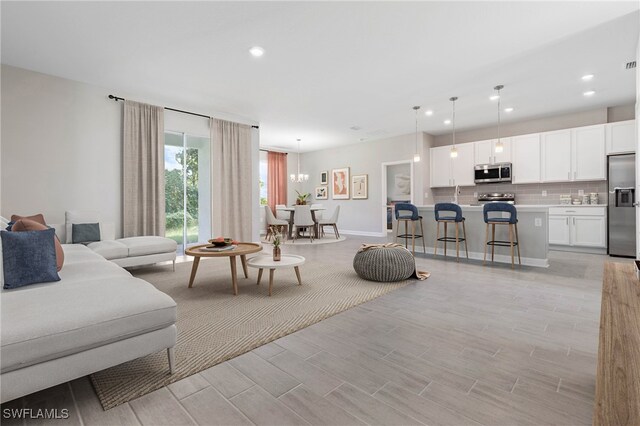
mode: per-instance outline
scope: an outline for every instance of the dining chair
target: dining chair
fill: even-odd
[[[280,220],[284,220],[288,221],[290,216],[289,212],[285,210],[288,206],[281,204],[276,204],[275,209],[275,217]]]
[[[266,240],[269,242],[273,233],[272,231],[274,227],[282,234],[285,234],[286,230],[289,225],[288,221],[279,219],[275,217],[269,206],[264,206],[266,215],[267,231]],[[284,226],[285,232],[281,231]]]
[[[295,231],[293,237],[293,241],[295,242],[297,238],[304,229],[308,231],[311,242],[313,242],[314,235],[315,224],[312,218],[310,205],[297,205],[293,208],[295,209],[294,216],[294,221]]]
[[[315,233],[317,238],[321,237],[319,230],[319,221],[322,220],[323,216],[323,205],[318,203],[314,204],[311,204],[311,209],[312,217],[314,221],[315,225]]]
[[[340,209],[339,204],[335,209],[331,217],[327,219],[323,219],[318,221],[318,225],[320,229],[321,234],[324,235],[324,226],[332,226],[337,240],[340,236],[337,226],[337,222],[339,217]]]

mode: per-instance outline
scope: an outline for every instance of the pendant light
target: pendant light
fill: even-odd
[[[298,153],[297,162],[297,175],[295,174],[291,174],[290,177],[291,182],[297,183],[301,183],[305,181],[308,181],[310,175],[306,174],[302,174],[300,171],[300,145],[301,139],[297,139],[298,147],[297,155]]]
[[[418,148],[418,110],[422,107],[418,106],[414,106],[413,109],[415,112],[415,152],[413,157],[413,161],[416,162],[420,162],[421,159],[420,156]]]
[[[455,103],[458,98],[459,97],[452,97],[449,99],[452,103],[452,107],[453,111],[452,116],[452,124],[453,128],[452,137],[452,146],[450,152],[450,157],[453,158],[457,158],[458,154],[455,142],[455,123],[456,125],[455,116]]]
[[[497,91],[498,109],[498,125],[497,129],[498,131],[498,135],[497,142],[495,146],[495,153],[499,153],[503,152],[504,148],[503,144],[500,138],[501,110],[501,103],[500,90],[504,88],[504,86],[502,85],[498,85],[493,88]]]

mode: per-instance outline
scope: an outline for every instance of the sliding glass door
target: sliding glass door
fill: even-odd
[[[165,185],[166,207],[166,237],[173,239],[179,244],[181,252],[188,245],[206,241],[211,238],[211,172],[210,143],[209,138],[196,136],[175,132],[165,132]]]

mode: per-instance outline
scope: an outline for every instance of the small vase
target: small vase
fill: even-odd
[[[281,259],[281,251],[280,247],[274,247],[273,250],[273,260],[276,261],[280,261]]]

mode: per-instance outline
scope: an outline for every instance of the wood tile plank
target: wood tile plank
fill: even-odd
[[[122,404],[108,410],[103,410],[102,406],[97,396],[94,391],[89,378],[84,377],[70,382],[71,388],[77,404],[82,421],[85,426],[98,426],[107,424],[128,425],[140,425],[133,411],[128,403]]]
[[[256,384],[243,374],[226,362],[217,365],[199,373],[202,377],[219,391],[223,395],[227,398],[230,398],[250,388]]]
[[[372,397],[365,392],[347,383],[345,383],[325,397],[330,402],[342,408],[370,425],[421,425],[421,423],[413,418]]]
[[[307,425],[308,423],[267,391],[256,385],[248,390],[241,393],[230,399],[235,406],[256,425],[279,425],[283,426],[292,425]]]
[[[269,362],[290,375],[305,385],[305,388],[321,396],[323,396],[343,383],[343,380],[339,379],[328,372],[317,367],[311,363],[306,361],[302,358],[289,351],[285,351],[268,360]]]
[[[212,387],[208,387],[183,399],[181,403],[186,410],[196,421],[199,425],[252,425],[252,422],[245,416],[232,404],[228,401],[216,390]]]
[[[143,396],[130,402],[131,407],[143,425],[154,425],[161,426],[165,425],[169,426],[174,425],[192,425],[196,424],[177,400],[169,391],[166,387]]]
[[[230,364],[241,372],[254,382],[270,393],[275,397],[277,397],[292,389],[301,383],[300,381],[295,379],[272,364],[251,352],[250,352],[230,360]]]
[[[364,423],[346,411],[311,391],[303,385],[297,387],[283,395],[278,399],[311,424],[320,426],[329,425],[366,425]]]

